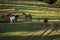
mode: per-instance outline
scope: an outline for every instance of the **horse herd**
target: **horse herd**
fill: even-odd
[[[17,22],[17,18],[18,19],[20,15],[14,15],[10,13],[8,14],[3,14],[1,17],[3,22],[6,23],[13,23]],[[22,13],[22,17],[23,15],[26,21],[29,19],[31,22],[32,20],[32,15],[30,14]]]
[[[19,17],[19,15],[15,15],[9,14],[3,14],[2,16],[2,20],[4,23],[9,22],[7,23],[12,22],[16,22]],[[14,21],[13,19],[14,16]]]
[[[13,23],[17,22],[17,18],[18,19],[20,15],[14,15],[10,13],[11,14],[3,14],[2,16],[2,20],[4,23],[8,22],[9,23]],[[22,13],[23,18],[24,16],[25,21],[30,20],[28,21],[32,21],[32,15],[30,14]],[[45,18],[44,20],[44,24],[47,24],[48,22],[48,18]]]

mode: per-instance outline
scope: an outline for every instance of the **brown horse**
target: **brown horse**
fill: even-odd
[[[17,22],[17,20],[19,17],[19,15],[15,15],[9,14],[3,14],[2,16],[2,20],[5,22],[10,22],[10,18],[11,16],[15,16],[15,22]]]
[[[48,18],[44,18],[44,26],[47,26],[48,22]]]
[[[5,22],[9,22],[10,20],[10,15],[6,14],[3,14],[2,16],[2,20]]]
[[[23,16],[25,17],[25,21],[26,20],[30,19],[28,20],[32,21],[32,15],[30,14],[23,13]]]

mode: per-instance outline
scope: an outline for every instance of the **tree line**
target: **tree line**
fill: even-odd
[[[50,4],[55,4],[60,5],[60,0],[0,0],[0,2],[4,2],[7,1],[5,2],[10,1],[10,2],[13,1],[11,2],[16,1],[37,1],[44,2]]]
[[[37,0],[40,1],[50,4],[53,4],[57,2],[57,0]]]

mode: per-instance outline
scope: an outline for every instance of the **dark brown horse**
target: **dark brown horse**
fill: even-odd
[[[25,17],[25,21],[26,20],[30,19],[28,20],[32,21],[32,15],[30,14],[23,13],[23,16]]]
[[[10,16],[6,14],[3,14],[2,16],[2,20],[5,22],[9,22],[10,20]]]
[[[45,22],[47,25],[48,21],[48,18],[45,18],[44,20],[44,24]]]
[[[44,26],[47,26],[48,22],[48,18],[44,18]]]

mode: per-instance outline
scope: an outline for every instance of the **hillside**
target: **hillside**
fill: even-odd
[[[17,0],[19,1],[15,0],[0,0],[0,21],[4,19],[1,18],[2,14],[9,14],[10,13],[15,15],[19,15],[19,18],[18,18],[16,23],[10,24],[12,23],[2,23],[1,21],[0,26],[0,40],[26,40],[27,39],[28,40],[32,39],[33,40],[37,40],[41,39],[48,40],[60,40],[60,7],[54,4],[51,5],[44,2],[36,1],[38,0],[34,1],[23,1]],[[28,14],[31,14],[32,16],[32,21],[28,20],[26,22],[25,17],[26,16],[22,15],[23,12],[24,14],[24,12]],[[45,17],[46,19],[46,16],[49,20],[48,21],[48,25],[44,25],[44,21],[43,21]]]

